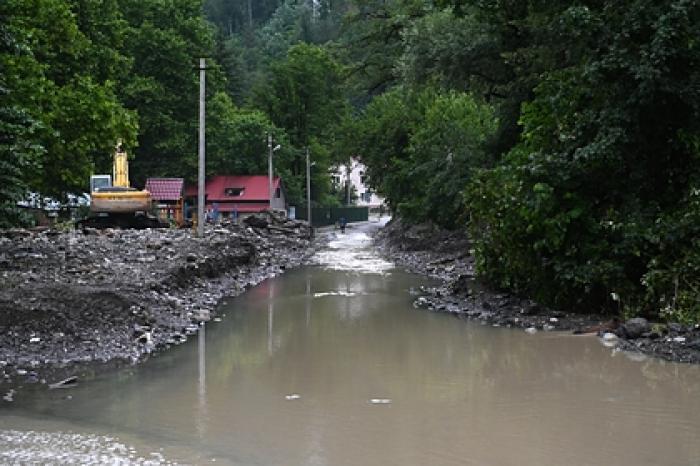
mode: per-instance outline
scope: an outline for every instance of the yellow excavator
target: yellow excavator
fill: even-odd
[[[115,149],[113,165],[113,178],[109,175],[91,175],[90,186],[91,201],[90,206],[90,215],[79,222],[79,227],[106,228],[116,227],[121,228],[161,228],[169,226],[148,212],[151,210],[151,195],[149,191],[130,187],[129,176],[128,156],[123,147],[122,141],[119,139]]]

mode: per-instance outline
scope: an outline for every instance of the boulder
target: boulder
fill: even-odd
[[[638,317],[627,320],[624,325],[624,333],[627,338],[632,339],[640,338],[642,335],[651,331],[651,327],[649,323],[646,319]]]
[[[684,329],[682,325],[678,323],[669,323],[668,325],[668,329],[672,332],[679,333],[683,332]]]

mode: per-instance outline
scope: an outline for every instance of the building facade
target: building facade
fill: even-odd
[[[346,199],[345,203],[373,208],[377,208],[384,205],[384,199],[371,189],[367,184],[366,166],[357,159],[352,158],[349,165],[341,164],[331,174],[333,182],[337,189],[344,189],[346,193],[346,197],[352,197],[353,192],[357,195],[356,199]]]

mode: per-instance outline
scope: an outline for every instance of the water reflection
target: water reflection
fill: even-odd
[[[273,281],[269,281],[267,286],[268,290],[268,335],[267,342],[268,354],[272,356],[273,338],[272,334],[274,315],[274,302],[273,297],[274,293],[273,286],[274,288]]]
[[[207,403],[206,380],[206,325],[202,325],[198,334],[198,410],[196,418],[197,431],[201,440],[206,436],[207,431],[206,427],[208,415]]]
[[[72,390],[71,401],[54,392],[40,392],[11,406],[14,426],[22,418],[29,426],[42,416],[62,420],[58,430],[116,434],[128,445],[141,442],[164,448],[165,457],[187,463],[291,465],[462,465],[681,465],[700,464],[700,368],[651,360],[632,361],[622,353],[603,348],[595,338],[542,332],[530,336],[520,330],[496,329],[414,309],[409,289],[429,282],[396,269],[389,274],[361,274],[318,267],[296,270],[266,283],[231,301],[221,310],[227,316],[222,323],[209,323],[195,340],[153,359],[148,364],[106,376]],[[390,398],[393,403],[384,405],[367,403],[372,398]],[[300,394],[299,399],[286,399],[288,394]]]

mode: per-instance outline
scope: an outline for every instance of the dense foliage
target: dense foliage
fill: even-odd
[[[7,0],[0,5],[0,96],[3,105],[0,114],[0,209],[2,226],[21,222],[14,204],[29,190],[56,197],[85,190],[90,173],[108,171],[113,140],[123,137],[133,154],[132,177],[137,185],[150,176],[196,177],[198,58],[207,55],[207,173],[260,173],[266,171],[267,133],[282,147],[275,155],[275,170],[284,177],[292,203],[305,202],[305,149],[311,151],[313,203],[337,203],[346,196],[330,183],[329,169],[355,155],[365,161],[367,180],[405,220],[471,231],[481,276],[491,283],[560,307],[666,316],[692,322],[700,317],[700,46],[700,5],[695,0],[614,0],[545,2],[504,0],[263,0]]]
[[[700,317],[700,277],[697,251],[698,213],[700,80],[699,69],[700,6],[694,1],[555,2],[449,1],[429,3],[408,1],[360,2],[348,38],[350,56],[363,59],[356,67],[367,92],[394,88],[373,100],[354,125],[365,138],[364,156],[371,166],[371,179],[403,217],[414,221],[431,220],[448,227],[469,228],[474,239],[480,274],[491,283],[560,307],[653,315],[669,314],[672,318],[690,320]],[[439,128],[450,128],[446,120],[431,129],[424,102],[413,103],[397,97],[397,89],[448,89],[492,106],[498,125],[483,125],[476,149],[481,153],[470,171],[446,169]],[[433,137],[417,151],[411,150],[419,133]],[[443,192],[445,185],[455,184],[464,197]],[[430,202],[433,194],[444,202]]]

